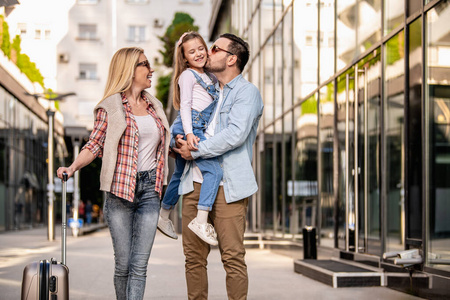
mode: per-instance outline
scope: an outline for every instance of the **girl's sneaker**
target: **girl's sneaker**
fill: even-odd
[[[160,232],[169,237],[176,240],[178,239],[178,237],[175,231],[174,225],[170,219],[165,219],[160,216],[158,220],[157,228]]]
[[[214,246],[218,245],[217,236],[217,235],[213,226],[209,223],[201,224],[197,222],[197,218],[195,218],[188,224],[188,228],[192,230],[195,234],[205,242],[209,244]]]

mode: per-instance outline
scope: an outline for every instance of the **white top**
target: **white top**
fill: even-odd
[[[194,75],[190,69],[186,69],[180,76],[178,82],[180,89],[180,112],[183,128],[185,135],[193,132],[192,127],[192,109],[199,111],[203,110],[209,106],[213,100],[206,90],[199,84],[198,84]],[[202,79],[208,85],[212,84],[211,80],[206,73],[200,73],[194,70]]]
[[[156,168],[157,162],[156,154],[157,152],[157,148],[160,142],[160,133],[155,120],[151,115],[142,116],[138,116],[134,115],[135,120],[138,128],[139,139],[138,148],[138,157],[137,170],[138,172],[150,170]]]
[[[214,134],[215,128],[218,122],[217,120],[219,111],[223,101],[223,89],[220,89],[218,103],[217,101],[216,108],[208,126],[204,134],[206,138],[207,139],[213,136],[214,136]],[[202,173],[195,163],[195,159],[193,165],[193,181],[198,183],[202,183],[203,181]],[[220,185],[223,185],[223,182],[221,180]]]

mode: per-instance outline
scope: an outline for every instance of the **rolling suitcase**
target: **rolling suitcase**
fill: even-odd
[[[66,264],[66,233],[67,229],[66,222],[67,218],[66,211],[67,174],[63,174],[62,187],[62,230],[61,234],[62,254],[62,261],[58,262],[53,258],[50,260],[42,260],[31,263],[25,267],[23,274],[21,298],[23,300],[69,300],[69,283],[68,276],[69,270]]]

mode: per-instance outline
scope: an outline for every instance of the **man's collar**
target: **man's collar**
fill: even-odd
[[[238,75],[229,82],[228,83],[224,85],[224,87],[227,86],[231,89],[233,89],[242,76],[242,74],[240,74]]]

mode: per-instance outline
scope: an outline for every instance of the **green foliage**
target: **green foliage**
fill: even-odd
[[[19,68],[30,80],[30,81],[39,83],[43,88],[44,86],[44,79],[40,72],[37,68],[35,63],[30,60],[29,56],[25,54],[19,53],[17,57],[17,61],[16,63]]]
[[[317,114],[317,100],[315,95],[313,95],[313,96],[304,101],[301,105],[301,115],[310,114]]]
[[[4,54],[10,59],[11,57],[11,44],[10,39],[9,28],[8,24],[4,21],[2,19],[2,24],[1,41],[1,45],[0,47]]]
[[[419,18],[410,25],[409,43],[410,51],[411,52],[422,46],[422,41],[421,34],[422,22],[421,18]]]
[[[174,50],[176,45],[176,43],[182,34],[188,31],[198,31],[199,27],[194,25],[194,19],[187,13],[178,12],[174,14],[174,18],[171,25],[168,26],[164,35],[158,38],[163,42],[163,46],[164,50],[159,51],[163,57],[163,64],[168,67],[172,67],[173,65]]]
[[[167,107],[168,103],[169,92],[170,88],[171,82],[172,73],[168,74],[168,75],[159,77],[158,80],[156,87],[157,92],[156,93],[156,98],[158,98],[162,103],[165,109]]]
[[[11,56],[11,59],[15,62],[17,62],[17,57],[21,52],[21,39],[19,35],[15,35],[17,36],[13,39],[12,48],[12,52],[14,52],[15,56],[14,60]]]
[[[34,62],[31,62],[30,58],[25,54],[21,54],[21,39],[19,35],[15,35],[12,44],[10,40],[9,28],[8,24],[4,21],[4,17],[0,15],[1,29],[0,27],[1,43],[0,48],[6,56],[16,64],[20,71],[26,75],[30,80],[32,82],[38,82],[44,89],[44,79],[42,75]]]
[[[404,57],[404,31],[402,31],[390,39],[387,43],[386,51],[387,51],[386,57],[386,61],[387,65],[391,65],[393,64]]]

